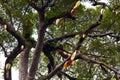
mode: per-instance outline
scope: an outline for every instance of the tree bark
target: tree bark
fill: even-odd
[[[34,49],[36,49],[34,54],[33,57],[32,63],[30,68],[27,80],[34,80],[35,74],[37,70],[40,57],[40,53],[42,50],[43,46],[43,42],[45,30],[46,30],[44,24],[43,26],[41,22],[41,27],[39,31],[37,45],[36,43],[36,48]]]
[[[40,54],[41,52],[43,47],[44,37],[47,26],[44,20],[44,9],[41,9],[37,12],[39,13],[39,17],[40,21],[39,20],[40,25],[38,33],[38,38],[35,49],[35,53],[34,53],[32,62],[29,72],[27,79],[28,80],[34,80],[35,74],[38,68],[39,58],[40,60]]]
[[[31,47],[27,47],[21,52],[20,56],[19,69],[19,80],[26,80],[26,79],[28,72],[28,63],[29,53],[31,49]]]

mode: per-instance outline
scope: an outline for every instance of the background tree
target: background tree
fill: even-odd
[[[120,70],[119,64],[120,60],[120,40],[120,7],[119,9],[120,4],[119,0],[109,0],[109,4],[95,0],[81,0],[83,1],[75,0],[17,0],[19,1],[13,0],[0,0],[0,39],[1,52],[3,52],[6,58],[4,70],[4,80],[12,80],[11,73],[12,72],[11,68],[14,66],[19,67],[19,80],[35,80],[33,79],[40,80],[59,79],[68,80],[66,79],[73,80],[91,80],[95,79],[100,80],[110,80],[108,79],[115,80],[120,80],[120,74],[119,70]],[[88,2],[96,8],[86,8],[83,4],[84,2]],[[37,40],[35,37],[37,34]],[[19,66],[18,64],[19,61]]]

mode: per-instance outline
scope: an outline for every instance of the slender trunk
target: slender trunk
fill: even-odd
[[[34,80],[35,74],[38,68],[38,65],[40,57],[40,52],[42,51],[43,45],[44,33],[45,35],[46,28],[45,24],[41,22],[39,31],[38,36],[38,40],[36,45],[36,49],[34,54],[31,66],[29,72],[27,80]]]
[[[29,53],[31,49],[30,47],[26,47],[21,53],[20,56],[19,69],[19,80],[26,80],[28,72],[27,69],[28,71],[28,63]]]

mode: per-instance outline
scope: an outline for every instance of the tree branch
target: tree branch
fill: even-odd
[[[0,43],[0,45],[2,48],[4,52],[6,58],[8,56],[7,53],[7,52],[3,45]]]
[[[67,38],[72,38],[79,34],[82,34],[81,30],[80,32],[78,32],[74,33],[61,36],[47,41],[45,42],[55,42],[63,40]]]
[[[59,71],[62,69],[64,64],[69,58],[68,57],[65,61],[55,67],[54,70],[53,70],[46,76],[42,77],[42,80],[44,80],[49,79],[53,76]]]
[[[35,73],[37,69],[39,61],[40,55],[40,53],[43,47],[43,41],[46,29],[48,26],[49,24],[50,26],[53,22],[54,21],[58,18],[63,17],[67,17],[71,18],[72,17],[73,18],[70,13],[71,12],[67,13],[69,12],[60,15],[56,17],[54,17],[50,19],[46,22],[44,19],[45,17],[44,18],[45,12],[44,13],[45,9],[44,7],[38,8],[35,4],[31,3],[33,4],[30,3],[32,7],[38,11],[40,22],[38,23],[40,23],[38,36],[38,40],[36,44],[36,49],[33,57],[32,64],[29,71],[28,80],[33,80],[35,76]],[[50,75],[53,76],[53,74]],[[59,69],[58,67],[57,69]]]
[[[105,2],[101,2],[93,0],[94,4],[93,2],[93,6],[101,5],[109,8],[110,11],[112,11],[112,10],[109,5],[108,6]]]
[[[11,53],[7,58],[5,62],[4,73],[4,79],[7,80],[12,80],[11,77],[11,69],[13,60],[15,59],[18,54],[22,51],[20,43]],[[10,68],[7,70],[7,66],[8,64]]]
[[[32,62],[31,66],[29,70],[29,74],[28,75],[27,80],[33,80],[35,76],[35,74],[37,70],[40,57],[40,53],[41,53],[43,47],[44,37],[46,29],[48,25],[45,24],[44,17],[44,9],[43,8],[39,8],[38,15],[39,13],[39,17],[40,21],[39,19],[39,24],[38,37],[35,49],[35,53],[34,53]]]
[[[65,76],[70,80],[75,80],[77,79],[72,77],[66,73],[61,71],[61,73]]]
[[[88,34],[88,36],[93,38],[98,37],[102,37],[113,34],[110,32],[108,33],[100,34],[96,35]]]
[[[26,80],[28,73],[28,64],[29,54],[32,47],[31,46],[27,46],[21,53],[20,55],[19,68],[19,80]]]
[[[77,54],[75,58],[75,61],[77,59],[81,59],[89,63],[100,64],[98,65],[103,66],[112,71],[115,73],[120,74],[118,71],[104,63],[96,60],[91,59],[86,56],[81,54]]]
[[[52,24],[56,19],[60,19],[60,18],[70,18],[70,19],[75,20],[75,17],[73,17],[74,12],[76,11],[77,8],[78,8],[78,6],[74,8],[74,7],[79,0],[77,0],[75,1],[75,5],[69,10],[67,12],[65,12],[57,16],[53,17],[53,18],[51,18],[47,21],[47,25],[49,25]],[[73,8],[74,8],[74,9]]]
[[[109,36],[116,38],[116,41],[120,41],[120,36],[119,35],[109,34]]]
[[[71,15],[70,11],[66,12],[63,13],[58,16],[51,18],[47,21],[47,25],[49,25],[53,23],[56,19],[63,18],[64,17],[65,18],[69,18],[73,20],[75,20],[75,18]]]
[[[11,80],[11,72],[12,62],[21,51],[22,51],[21,46],[24,46],[25,48],[25,44],[24,40],[20,34],[19,32],[18,34],[17,30],[16,32],[13,26],[9,24],[1,17],[0,18],[0,24],[1,24],[6,26],[6,30],[14,37],[15,37],[18,42],[18,44],[16,48],[13,48],[15,49],[11,52],[10,56],[9,54],[5,62],[4,75],[4,79],[7,80]],[[6,68],[8,64],[10,65],[10,69],[8,70],[6,70]]]
[[[77,50],[81,47],[83,42],[88,34],[95,28],[99,25],[100,25],[103,17],[103,14],[105,6],[103,4],[103,7],[100,12],[100,15],[97,21],[89,26],[89,28],[84,32],[82,36],[79,40],[75,49],[76,50]]]
[[[17,39],[18,43],[22,44],[22,45],[26,44],[24,42],[24,40],[18,31],[15,31],[14,27],[8,23],[7,24],[6,20],[1,17],[0,18],[0,24],[5,25],[6,25],[6,29],[11,35]]]
[[[31,1],[28,0],[29,5],[35,9],[35,10],[39,11],[40,9],[36,4]]]
[[[103,9],[104,7],[105,9],[104,5],[103,8],[101,10],[101,11],[98,21],[97,21],[91,25],[89,27],[83,34],[78,43],[75,49],[76,50],[80,49],[78,48],[82,46],[81,45],[85,39],[86,35],[88,35],[88,33],[90,33],[92,29],[93,29],[99,25],[100,25],[100,24],[102,20],[103,14]],[[60,64],[52,71],[45,77],[44,76],[43,80],[48,79],[50,79],[56,72],[61,70],[62,68],[62,67],[66,61],[70,59],[70,57],[68,57],[64,62]],[[89,60],[88,58],[81,56],[79,57],[83,58],[83,60],[89,61],[95,63],[99,64],[97,63],[104,65],[105,67],[106,65],[98,62],[98,63],[97,62],[93,60]],[[50,19],[49,23],[51,23],[58,18],[61,18],[61,16],[57,16],[59,17],[55,17],[52,19]],[[57,38],[54,40],[64,39],[62,37],[61,38]],[[71,36],[76,36],[74,35],[73,35]],[[107,67],[109,68],[108,65]],[[112,70],[114,70],[113,68]],[[63,18],[63,15],[62,16]],[[65,15],[64,14],[64,16],[65,16]],[[67,35],[67,37],[68,37],[68,36]],[[64,38],[65,38],[65,37],[64,36]],[[111,68],[110,67],[110,69],[111,69]]]
[[[112,71],[118,74],[120,74],[117,70],[113,68],[102,62],[94,60],[95,59],[91,59],[86,56],[82,54],[77,54],[75,58],[75,60],[80,59],[81,59],[89,63],[98,64],[101,66],[103,66]],[[53,70],[46,76],[42,77],[42,80],[44,80],[49,79],[53,76],[59,71],[62,69],[65,62],[71,58],[69,56],[66,60],[54,68],[54,70]]]

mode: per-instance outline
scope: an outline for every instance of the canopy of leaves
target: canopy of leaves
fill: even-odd
[[[101,80],[119,80],[120,78],[120,1],[118,0],[109,0],[109,5],[107,6],[102,4],[98,5],[95,5],[95,8],[86,8],[84,4],[84,2],[88,2],[92,4],[94,4],[92,0],[82,0],[80,5],[77,9],[74,15],[69,16],[63,15],[69,13],[70,13],[74,6],[77,1],[78,0],[16,0],[0,0],[0,54],[4,54],[7,59],[11,55],[15,48],[20,44],[24,45],[24,47],[30,46],[30,52],[28,52],[29,56],[28,58],[29,60],[28,66],[30,69],[33,57],[33,56],[35,52],[37,43],[39,39],[36,39],[36,36],[39,37],[39,30],[43,21],[46,24],[47,28],[46,28],[42,47],[43,45],[42,51],[39,52],[40,56],[40,61],[39,59],[38,68],[35,77],[36,80],[38,80],[42,78],[49,79],[48,75],[58,67],[61,63],[65,63],[66,59],[61,54],[65,53],[70,55],[71,56],[74,51],[79,44],[80,41],[83,37],[83,41],[81,41],[81,42],[74,61],[73,64],[64,69],[64,68],[57,70],[56,74],[50,77],[53,80],[61,79],[66,80]],[[18,67],[18,63],[20,59],[19,55],[15,55],[17,56],[12,60],[13,67]],[[99,25],[89,31],[91,25],[98,21],[101,14],[103,15],[102,20],[101,20]],[[41,17],[40,14],[43,13],[44,19],[45,20],[41,21]],[[105,6],[104,11],[105,9],[104,13],[101,13],[101,7],[102,9],[104,5]],[[53,66],[50,60],[49,56],[52,56],[53,62]],[[55,24],[57,19],[61,19],[60,20],[59,24]],[[49,70],[49,63],[52,67],[49,73]],[[44,9],[43,12],[39,12],[41,8],[42,9]],[[48,22],[52,20],[55,19],[52,23]],[[36,6],[40,8],[40,9],[35,8],[37,7]],[[22,50],[17,54],[20,54]],[[84,37],[84,33],[85,35],[85,39]],[[75,19],[72,18],[74,17]],[[51,23],[49,24],[46,23]],[[47,76],[48,78],[45,77]]]

